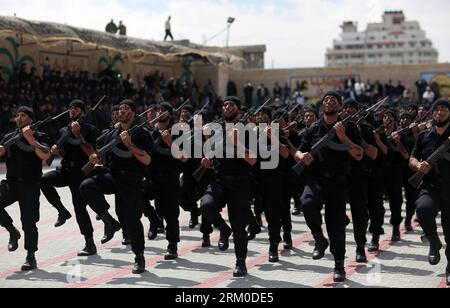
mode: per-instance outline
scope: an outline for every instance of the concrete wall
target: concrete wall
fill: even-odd
[[[415,82],[420,78],[437,74],[444,74],[450,79],[447,75],[450,74],[450,63],[444,64],[410,65],[386,66],[360,67],[356,68],[315,68],[293,69],[261,70],[247,70],[231,71],[229,75],[230,80],[234,81],[238,87],[239,95],[243,96],[243,86],[250,80],[256,89],[259,84],[263,83],[272,91],[275,82],[278,82],[282,87],[287,82],[291,88],[295,87],[297,81],[307,80],[309,88],[305,94],[311,97],[319,97],[329,90],[343,87],[345,79],[351,74],[361,78],[364,83],[368,80],[374,82],[377,80],[383,83],[387,83],[391,78],[395,86],[400,79],[405,86],[413,91],[416,91]]]

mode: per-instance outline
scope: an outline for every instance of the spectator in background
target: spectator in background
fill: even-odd
[[[398,81],[398,86],[397,84],[396,90],[395,92],[397,96],[403,97],[403,95],[406,89],[403,85],[401,81]]]
[[[278,82],[275,82],[274,88],[273,90],[273,94],[274,98],[282,98],[283,92]]]
[[[269,96],[270,95],[269,90],[264,84],[262,84],[258,87],[257,92],[257,100],[256,104],[258,107],[262,105],[267,99]]]
[[[105,31],[109,33],[116,34],[118,30],[117,25],[115,24],[113,19],[111,19],[110,23],[108,23],[105,29]]]
[[[432,89],[428,86],[422,97],[422,104],[431,105],[435,100],[435,93],[431,90]]]
[[[419,101],[420,99],[419,103],[422,103],[423,97],[424,94],[428,85],[428,83],[423,79],[421,79],[415,82],[416,85]]]
[[[165,41],[170,37],[172,41],[174,40],[171,29],[171,17],[170,15],[165,23],[165,34],[164,41]]]
[[[244,88],[245,104],[248,109],[249,109],[252,107],[253,103],[253,98],[254,88],[251,83],[252,82],[248,82],[244,87]]]
[[[285,100],[290,98],[292,90],[291,89],[288,83],[286,82],[284,87],[283,90],[283,99]]]
[[[237,96],[238,93],[236,85],[233,81],[230,80],[228,83],[227,88],[227,96]]]
[[[125,25],[124,25],[122,21],[120,21],[119,24],[118,28],[119,34],[119,35],[124,36],[128,35],[127,34],[127,29]]]

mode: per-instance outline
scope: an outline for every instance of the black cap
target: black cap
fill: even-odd
[[[335,97],[338,101],[339,104],[342,105],[342,96],[338,93],[335,91],[330,91],[328,92],[324,95],[322,99],[322,104],[324,101],[325,97],[330,96]]]
[[[261,112],[265,113],[271,120],[272,116],[272,111],[270,107],[262,107],[264,108],[260,108],[262,109],[258,111]]]
[[[449,109],[450,111],[450,103],[447,99],[443,98],[439,99],[433,104],[433,106],[432,111],[434,112],[435,111],[437,107],[442,106],[443,106]]]
[[[353,107],[357,109],[359,109],[359,103],[355,100],[353,98],[350,98],[346,99],[343,103],[343,107],[344,109],[348,107]]]
[[[83,101],[79,100],[74,100],[70,103],[69,107],[72,108],[79,108],[84,112],[86,112],[86,105]]]
[[[224,102],[229,101],[234,102],[237,106],[240,110],[241,109],[242,103],[239,97],[235,96],[229,96],[224,99]]]
[[[391,116],[392,118],[393,116],[394,121],[397,122],[398,120],[398,116],[396,110],[392,109],[389,109],[385,111],[384,114],[385,115],[387,114]]]
[[[131,100],[127,99],[126,99],[121,102],[120,102],[119,106],[124,105],[130,106],[128,107],[134,112],[138,111],[137,110],[135,102]]]
[[[411,113],[405,112],[400,114],[400,119],[402,119],[406,117],[411,118],[409,119],[413,120],[413,115]]]
[[[289,119],[289,115],[288,112],[282,109],[277,110],[274,114],[274,119],[283,119],[287,121]]]
[[[188,104],[184,106],[181,110],[185,110],[189,112],[190,114],[194,114],[194,107],[192,105]]]
[[[171,105],[167,102],[163,102],[158,105],[158,109],[162,109],[168,112],[169,112],[170,115],[173,115],[174,114],[174,110],[172,106],[173,105]]]
[[[305,108],[304,112],[307,113],[307,112],[314,113],[318,119],[319,118],[319,114],[318,110],[315,107],[311,106],[307,106],[309,107]]]
[[[26,114],[34,121],[35,118],[33,110],[31,108],[24,106],[22,106],[18,108],[17,113],[22,113]]]

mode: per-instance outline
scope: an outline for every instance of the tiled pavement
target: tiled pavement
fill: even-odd
[[[330,253],[321,261],[313,261],[310,256],[313,249],[312,238],[302,217],[293,217],[294,230],[293,234],[295,250],[283,251],[278,264],[268,263],[268,248],[267,229],[249,244],[249,253],[248,262],[249,276],[242,279],[232,279],[232,271],[234,263],[233,244],[228,252],[220,252],[216,247],[218,236],[217,230],[212,236],[213,248],[201,249],[201,235],[198,227],[191,231],[187,226],[189,218],[188,213],[183,212],[180,219],[182,240],[179,246],[180,258],[176,261],[162,261],[167,243],[161,234],[155,241],[146,241],[147,272],[137,276],[131,274],[133,255],[129,248],[121,246],[121,234],[117,233],[115,238],[108,244],[102,246],[99,242],[103,232],[103,223],[95,221],[95,215],[91,212],[95,230],[95,238],[98,250],[98,256],[87,258],[76,258],[76,252],[82,248],[84,241],[73,218],[62,227],[57,229],[53,227],[57,214],[42,195],[41,200],[41,220],[39,224],[40,242],[40,249],[37,255],[39,269],[29,273],[18,272],[26,254],[23,248],[23,236],[20,242],[20,249],[14,253],[7,252],[8,234],[4,229],[0,229],[0,287],[37,287],[68,288],[91,287],[141,287],[212,288],[216,287],[233,288],[254,288],[281,287],[288,288],[331,287],[420,287],[429,288],[444,287],[443,282],[446,263],[443,249],[442,253],[443,261],[437,267],[430,266],[427,261],[428,246],[420,241],[420,227],[410,234],[403,233],[401,242],[393,244],[389,241],[391,228],[386,225],[386,233],[382,245],[383,251],[376,255],[369,254],[370,262],[368,266],[354,264],[355,248],[352,232],[352,224],[347,229],[347,252],[346,269],[348,276],[346,283],[338,285],[332,284],[331,277],[333,262]],[[58,190],[68,209],[73,213],[69,190],[64,188]],[[19,207],[15,204],[7,208],[15,223],[20,228]],[[148,230],[148,221],[143,219],[145,229]]]

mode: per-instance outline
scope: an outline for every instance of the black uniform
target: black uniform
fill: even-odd
[[[95,212],[101,216],[108,211],[110,206],[105,199],[104,194],[115,194],[115,202],[120,220],[124,222],[130,239],[133,252],[137,255],[143,254],[145,247],[144,232],[142,222],[141,224],[143,193],[143,181],[145,173],[145,168],[126,147],[122,142],[118,146],[105,157],[105,166],[108,170],[107,173],[96,175],[85,180],[81,184],[80,189],[82,196]],[[134,146],[150,154],[152,147],[152,142],[145,130],[139,129],[131,135]],[[108,133],[104,140],[106,144],[118,137],[124,131],[120,128],[115,128]]]
[[[350,170],[352,158],[347,151],[341,152],[329,149],[324,149],[321,154],[323,160],[317,159],[306,169],[306,182],[304,191],[301,199],[306,222],[315,237],[322,234],[322,220],[321,211],[325,203],[325,220],[331,244],[331,251],[336,261],[343,261],[345,258],[345,240],[346,236],[345,229],[348,219],[346,215],[346,207],[348,192],[347,176]],[[334,125],[326,125],[324,118],[322,118],[310,127],[303,138],[299,150],[304,153],[310,151],[312,146],[324,136]],[[359,131],[354,124],[350,123],[346,127],[346,134],[355,144],[360,145],[362,143]],[[336,135],[332,141],[340,143],[339,139]]]
[[[92,238],[93,232],[93,227],[87,209],[87,204],[81,196],[79,189],[80,185],[85,178],[81,169],[89,160],[89,158],[80,146],[83,141],[94,148],[98,134],[96,128],[89,124],[81,123],[81,134],[84,140],[78,139],[71,135],[63,146],[63,150],[64,154],[61,162],[61,166],[54,171],[49,172],[42,176],[41,183],[41,190],[47,199],[60,213],[65,210],[59,195],[54,187],[64,187],[68,186],[72,195],[72,200],[78,225],[80,229],[81,234],[88,238]],[[66,134],[68,127],[61,129],[61,135]]]
[[[358,246],[364,247],[367,242],[366,234],[367,232],[369,218],[368,205],[369,173],[371,159],[365,154],[361,161],[353,160],[351,164],[351,171],[348,179],[349,195],[349,202],[351,207],[352,217],[354,228],[354,235],[355,241]],[[361,134],[363,141],[363,145],[375,145],[375,142],[371,126],[367,124],[362,124],[360,127]]]
[[[7,229],[13,228],[13,220],[4,209],[18,201],[21,215],[22,227],[25,234],[25,249],[30,253],[35,253],[38,249],[38,230],[36,225],[39,220],[40,179],[42,175],[42,160],[36,155],[35,150],[24,137],[7,152],[5,157],[7,170],[6,180],[2,181],[0,185],[0,224]],[[37,132],[34,136],[39,143],[46,146],[49,144],[49,140],[45,134]],[[0,145],[19,132],[16,130],[15,132],[5,135],[0,142]]]
[[[251,181],[250,177],[252,170],[251,166],[244,159],[236,158],[221,158],[215,159],[215,166],[214,175],[208,188],[201,200],[201,209],[206,218],[217,228],[221,229],[221,238],[223,234],[231,234],[231,231],[219,213],[227,204],[229,218],[234,239],[235,248],[235,252],[238,262],[245,262],[247,255],[247,248],[248,242],[246,228],[249,224],[249,220],[250,206],[249,202],[251,193]],[[226,146],[224,146],[224,154],[226,150]],[[226,135],[225,129],[222,134]]]
[[[419,197],[416,203],[417,207],[417,214],[422,228],[426,235],[430,238],[437,235],[436,218],[440,210],[441,214],[442,227],[447,245],[446,252],[447,259],[450,263],[450,196],[448,192],[450,185],[450,161],[446,159],[439,160],[438,166],[433,168],[431,172],[425,177],[423,183],[420,187]],[[437,134],[436,128],[432,128],[423,132],[418,136],[412,156],[418,160],[422,160],[426,161],[432,153],[436,151],[450,136],[450,128],[441,136]]]
[[[180,176],[182,163],[177,159],[172,156],[171,150],[167,144],[162,139],[161,133],[156,129],[149,132],[154,143],[154,148],[152,152],[152,181],[155,200],[155,205],[158,215],[166,221],[166,238],[169,243],[176,244],[180,242],[180,229],[179,225],[180,205]]]
[[[384,201],[384,192],[388,196],[391,213],[391,217],[390,222],[394,227],[398,227],[401,223],[403,219],[401,213],[401,209],[403,201],[402,189],[403,173],[402,165],[405,161],[393,140],[388,141],[388,137],[384,131],[380,136],[381,141],[388,147],[388,152],[386,156],[380,149],[376,160],[371,163],[371,172],[369,182],[369,194],[370,232],[376,235],[381,235],[385,233],[383,227],[385,214]]]
[[[418,197],[418,190],[411,185],[408,180],[414,175],[414,171],[409,167],[408,160],[404,160],[402,164],[403,174],[403,186],[405,191],[406,205],[406,218],[405,223],[409,225],[416,211],[416,207],[415,203]],[[410,155],[412,153],[415,143],[415,139],[411,131],[409,134],[402,136],[401,141],[403,145]]]

